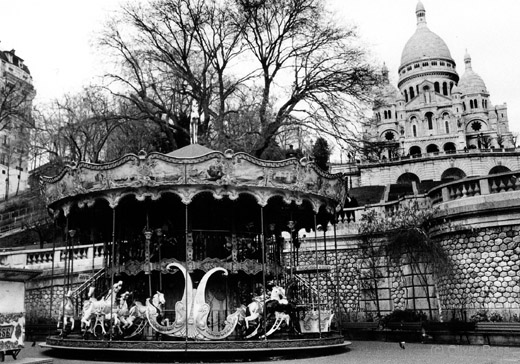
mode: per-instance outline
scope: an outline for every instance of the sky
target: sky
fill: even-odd
[[[102,72],[104,62],[102,56],[95,46],[96,37],[110,13],[117,9],[122,0],[0,0],[0,49],[5,50],[15,49],[30,70],[37,93],[36,102],[46,101],[67,93],[79,90],[82,86],[94,83]],[[457,66],[459,77],[464,73],[464,56],[466,48],[472,58],[473,70],[482,77],[490,94],[491,102],[495,105],[507,103],[511,131],[520,133],[520,22],[517,18],[520,13],[520,0],[423,0],[428,27],[445,41]],[[398,69],[403,48],[416,29],[415,11],[417,0],[328,0],[329,6],[338,21],[348,26],[355,25],[362,41],[370,52],[370,61],[381,66],[384,62],[388,68],[391,82],[396,86]]]

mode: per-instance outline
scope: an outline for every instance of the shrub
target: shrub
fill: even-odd
[[[410,309],[402,310],[396,309],[391,313],[383,317],[382,321],[384,326],[390,322],[419,322],[427,320],[427,316],[424,312],[411,310]]]

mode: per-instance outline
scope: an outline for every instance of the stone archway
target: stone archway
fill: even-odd
[[[512,171],[507,167],[502,165],[498,165],[493,167],[492,167],[488,173],[489,175],[493,174],[506,173]]]
[[[401,174],[398,178],[396,183],[399,184],[410,184],[413,182],[420,183],[420,179],[416,174],[408,172]]]
[[[441,181],[446,181],[446,182],[458,180],[466,177],[466,173],[462,170],[458,168],[454,167],[446,169],[442,174],[441,177]]]

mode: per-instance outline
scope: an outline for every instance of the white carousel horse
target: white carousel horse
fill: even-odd
[[[74,306],[71,298],[72,294],[73,293],[69,290],[65,296],[64,297],[62,309],[63,308],[62,334],[63,333],[68,322],[71,322],[71,332],[74,328]],[[60,324],[60,322],[59,321],[58,324],[58,328]]]
[[[128,322],[129,312],[127,300],[130,295],[130,292],[126,291],[120,296],[119,300],[119,304],[117,310],[117,320],[118,324],[117,327],[120,333],[122,333],[121,325],[124,329],[129,323]]]
[[[119,281],[113,285],[113,286],[101,300],[97,300],[93,295],[94,291],[92,287],[89,291],[89,300],[84,302],[83,313],[81,321],[85,328],[85,330],[89,330],[94,333],[97,326],[100,326],[103,334],[106,334],[104,323],[105,319],[114,320],[114,324],[118,325],[117,313],[118,307],[115,303],[117,294],[122,288],[123,282]],[[92,328],[89,327],[93,318],[95,318],[95,322]]]

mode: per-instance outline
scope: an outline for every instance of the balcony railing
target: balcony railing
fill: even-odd
[[[17,250],[0,253],[0,265],[10,266],[16,268],[22,268],[44,270],[50,270],[53,266],[54,261],[54,269],[58,270],[65,268],[65,263],[67,259],[67,247],[57,247],[53,250],[52,248],[24,250]],[[74,269],[79,272],[98,268],[102,266],[105,253],[105,247],[103,243],[100,244],[80,245],[68,250],[71,257],[74,263]]]
[[[510,172],[490,175],[472,178],[466,178],[442,185],[432,189],[428,192],[428,196],[431,200],[433,205],[439,204],[445,202],[457,200],[470,197],[508,192],[520,190],[520,182],[519,178],[520,174],[517,172]]]
[[[488,155],[492,153],[520,153],[520,148],[493,148],[491,149],[471,149],[465,150],[443,151],[428,153],[423,153],[415,155],[408,155],[400,156],[388,159],[381,158],[379,159],[358,161],[357,163],[349,162],[351,163],[333,163],[332,166],[333,171],[337,172],[344,169],[343,165],[372,165],[376,164],[397,162],[404,161],[417,160],[446,157],[452,157],[455,155],[460,155],[462,156],[483,154]]]

